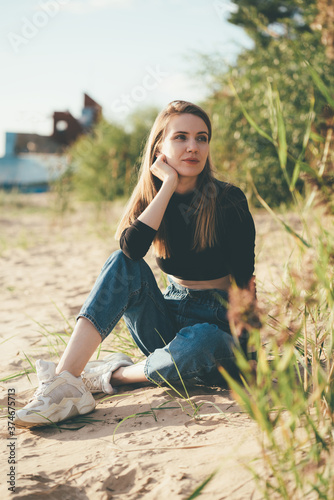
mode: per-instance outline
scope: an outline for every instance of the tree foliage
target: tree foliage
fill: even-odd
[[[315,1],[291,0],[280,1],[274,0],[234,0],[238,10],[230,15],[229,21],[244,28],[254,41],[254,47],[242,51],[234,65],[228,68],[220,66],[215,72],[211,56],[202,56],[204,72],[211,71],[213,84],[212,93],[203,106],[209,110],[213,119],[214,130],[212,146],[213,158],[218,170],[228,179],[239,184],[245,189],[247,185],[247,175],[251,174],[260,193],[270,204],[277,205],[289,201],[290,193],[285,174],[281,167],[275,147],[264,137],[259,135],[245,117],[245,110],[261,128],[278,140],[277,117],[270,115],[270,100],[275,91],[279,92],[286,131],[286,140],[288,144],[287,173],[291,175],[295,161],[303,147],[304,134],[310,119],[310,105],[315,98],[315,118],[312,137],[313,147],[317,148],[317,142],[324,140],[322,130],[328,105],[320,91],[315,88],[306,60],[310,63],[316,72],[329,87],[334,84],[334,75],[333,66],[326,56],[325,48],[321,43],[321,32],[313,28],[318,11]]]

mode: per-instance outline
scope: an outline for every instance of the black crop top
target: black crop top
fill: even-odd
[[[216,197],[218,243],[199,252],[192,250],[193,235],[197,217],[196,212],[196,204],[199,198],[198,189],[186,194],[173,193],[164,215],[167,229],[171,252],[171,256],[165,259],[157,257],[156,261],[161,270],[177,278],[194,281],[203,281],[216,279],[231,274],[240,288],[246,286],[254,272],[255,229],[253,219],[250,213],[245,195],[240,189],[230,184],[215,180],[216,192],[207,194]],[[121,233],[120,246],[125,255],[134,260],[138,260],[144,257],[149,249],[157,231],[137,219]]]

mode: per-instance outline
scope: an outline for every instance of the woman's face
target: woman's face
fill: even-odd
[[[159,152],[165,154],[167,159],[167,163],[175,169],[181,177],[196,177],[201,173],[205,166],[209,151],[209,144],[208,140],[209,136],[208,128],[203,120],[197,116],[187,113],[173,116],[170,120],[165,131],[165,137],[159,149]]]

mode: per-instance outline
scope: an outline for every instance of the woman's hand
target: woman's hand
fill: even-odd
[[[177,171],[167,163],[166,155],[162,154],[159,154],[156,160],[150,168],[151,173],[158,178],[164,183],[169,180],[176,188],[179,178]]]
[[[150,168],[151,173],[162,181],[162,185],[157,194],[143,212],[139,215],[138,220],[149,226],[157,231],[159,228],[166,209],[171,197],[173,194],[179,182],[179,177],[177,171],[167,163],[166,155],[160,153],[156,160]]]

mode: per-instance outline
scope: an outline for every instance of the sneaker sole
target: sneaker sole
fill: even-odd
[[[22,427],[29,427],[51,425],[68,419],[77,416],[86,414],[92,412],[95,408],[95,399],[92,403],[92,397],[90,393],[86,393],[79,399],[65,399],[59,404],[53,404],[47,410],[42,413],[37,411],[33,413],[26,414],[27,411],[33,411],[31,410],[19,410],[16,412],[15,425]]]

